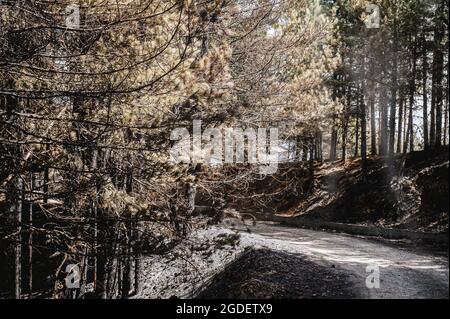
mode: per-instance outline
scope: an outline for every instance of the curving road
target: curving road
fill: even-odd
[[[296,254],[316,263],[348,274],[353,287],[362,298],[449,298],[449,279],[448,252],[440,253],[434,249],[419,248],[411,244],[384,241],[341,234],[286,227],[271,223],[264,223],[260,222],[254,226],[249,226],[251,233],[247,232],[243,226],[238,224],[226,227],[238,230],[241,234],[241,244],[252,247],[262,247],[277,251],[281,251]],[[379,288],[368,288],[366,282],[367,277],[379,269]]]

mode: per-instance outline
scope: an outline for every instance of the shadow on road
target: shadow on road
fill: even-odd
[[[281,298],[285,299],[344,298],[359,298],[348,275],[344,271],[329,267],[321,266],[308,260],[300,255],[266,249],[250,249],[231,264],[222,272],[213,277],[203,290],[198,294],[197,298],[214,299],[227,299],[231,298],[242,299],[261,299],[272,298],[277,299]]]

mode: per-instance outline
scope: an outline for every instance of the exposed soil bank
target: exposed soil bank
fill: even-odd
[[[205,229],[201,229],[194,232],[187,238],[179,244],[168,255],[145,255],[141,257],[142,263],[139,275],[140,288],[136,295],[131,298],[149,299],[164,298],[188,298],[204,285],[204,282],[214,275],[223,271],[224,267],[234,261],[243,252],[245,247],[239,243],[239,236],[235,232],[225,228],[213,227]]]

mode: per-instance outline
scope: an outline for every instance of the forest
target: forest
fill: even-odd
[[[145,272],[155,262],[167,259],[195,268],[196,259],[178,251],[187,244],[192,255],[198,252],[192,237],[197,233],[219,236],[199,246],[214,256],[224,247],[236,252],[259,222],[286,220],[292,228],[294,223],[326,222],[403,231],[448,241],[449,61],[448,0],[47,0],[0,0],[0,298],[26,299],[41,298],[71,299],[86,298],[117,299],[170,297],[178,292],[148,293],[152,284],[157,291],[162,282],[147,282]],[[259,286],[242,295],[244,284],[225,296],[227,286],[217,280],[232,282],[241,270],[228,269],[205,291],[202,278],[189,286],[203,291],[187,296],[249,298],[284,297],[305,298],[336,297],[335,290],[345,297],[359,298],[352,289],[329,282],[329,290],[316,292],[311,286],[300,293],[296,287],[268,292]],[[266,258],[274,267],[298,269],[343,278],[343,274],[320,268],[309,259],[293,261],[279,251],[277,257]],[[179,128],[194,135],[192,144],[187,144],[188,161],[173,161],[173,149],[185,146],[171,137]],[[219,134],[225,136],[228,128],[240,128],[244,133],[221,155],[223,141],[211,138]],[[448,249],[441,265],[447,276],[430,296],[448,298]],[[264,269],[264,259],[254,251],[241,257],[244,267]],[[275,171],[262,170],[273,158],[260,161],[269,148],[278,153]],[[264,129],[276,128],[277,147],[265,145],[274,135],[261,134]],[[249,144],[257,138],[250,133],[258,131],[258,146]],[[239,226],[223,226],[228,219]],[[167,283],[177,275],[168,272]],[[205,133],[196,139],[198,129]],[[317,282],[326,277],[317,275]]]

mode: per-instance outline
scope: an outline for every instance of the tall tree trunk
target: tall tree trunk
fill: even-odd
[[[302,161],[306,162],[308,159],[308,145],[306,141],[304,140],[301,142],[303,143],[302,148]]]
[[[403,140],[403,152],[405,153],[408,151],[409,139],[408,120],[408,117],[407,104],[405,100],[403,107],[403,132],[405,132],[405,137]]]
[[[15,226],[15,233],[12,239],[14,240],[12,247],[14,258],[13,295],[15,299],[20,299],[22,295],[22,215],[23,193],[23,182],[22,177],[20,174],[20,167],[21,163],[13,163],[11,169],[16,173],[11,175],[12,177],[9,183],[4,184],[8,189],[7,194],[10,194],[9,211],[9,215]],[[19,117],[12,112],[20,112],[18,98],[7,96],[4,101],[6,101],[5,109],[8,120],[20,128],[21,125]],[[18,159],[22,158],[22,153],[21,146],[17,144],[13,144],[10,149],[12,154]],[[21,130],[11,131],[11,134],[15,134],[15,138],[19,140],[22,138],[22,134]],[[11,80],[5,85],[9,88],[14,88],[14,81]],[[0,103],[2,103],[4,98],[0,97]]]
[[[323,160],[323,154],[322,150],[323,140],[323,133],[318,131],[316,140],[317,144],[317,154],[318,154],[317,158],[321,163]]]
[[[296,142],[295,151],[296,149],[295,156],[295,161],[301,161],[301,151],[302,149],[301,140],[299,136],[297,136],[296,138]]]
[[[380,106],[379,104],[381,114],[380,119],[380,155],[387,155],[388,151],[388,111],[387,103],[388,105],[387,88],[384,84],[379,88],[381,89],[380,96]],[[385,75],[387,74],[386,69],[386,64],[387,62],[385,58],[383,58],[383,74]]]
[[[337,146],[338,134],[336,126],[337,125],[336,121],[336,117],[334,117],[333,120],[333,126],[331,135],[330,154],[330,161],[335,161],[337,156]]]
[[[428,69],[427,46],[426,37],[424,34],[422,41],[423,41],[422,46],[422,67],[423,65],[422,73],[423,107],[423,130],[424,144],[424,148],[426,151],[429,147],[429,140],[428,117],[428,94],[427,89]]]
[[[310,151],[309,160],[309,180],[308,193],[310,193],[313,188],[314,184],[314,138],[312,138],[310,142],[310,146],[309,147]]]
[[[435,109],[436,114],[435,131],[435,140],[434,145],[439,148],[442,144],[442,120],[443,98],[443,80],[444,58],[444,52],[442,42],[444,35],[444,23],[443,19],[442,14],[444,10],[444,4],[446,1],[442,0],[440,6],[436,11],[434,37],[433,69],[433,90]]]
[[[314,160],[318,160],[318,137],[317,132],[314,136],[313,143],[313,156]]]
[[[416,34],[413,35],[414,41],[412,51],[411,62],[410,60],[411,66],[409,89],[409,112],[408,123],[409,141],[408,139],[409,147],[410,152],[414,151],[414,138],[413,125],[414,125],[413,118],[413,111],[415,100],[415,92],[416,86],[415,88],[416,68],[416,53],[417,49],[416,38]]]
[[[371,129],[370,127],[371,139],[371,155],[376,155],[377,153],[376,127],[375,110],[375,93],[373,88],[372,88],[369,99],[370,111],[370,117],[371,123],[370,121]]]
[[[337,115],[333,113],[332,124],[332,128],[330,146],[330,152],[329,157],[330,161],[335,161],[337,156],[337,142],[338,138],[337,125]],[[337,84],[334,85],[332,99],[334,100],[336,99],[338,95],[338,91]],[[340,78],[337,74],[336,76],[335,74],[334,79],[337,83],[340,79]]]
[[[403,138],[402,136],[403,126],[402,128],[403,122],[403,114],[404,98],[402,94],[400,96],[398,118],[398,129],[397,144],[397,153],[401,153],[402,149],[401,148],[403,140],[401,139]]]
[[[410,104],[409,108],[408,123],[408,137],[407,142],[409,146],[409,151],[412,152],[414,151],[414,133],[413,126],[414,128],[413,115],[413,109]]]
[[[449,79],[447,74],[447,83],[446,96],[444,106],[444,122],[443,145],[447,145],[448,130],[449,120]]]
[[[358,157],[359,155],[359,142],[360,136],[359,132],[360,124],[360,100],[357,96],[356,116],[355,135],[355,142],[354,157]]]
[[[376,133],[378,137],[378,149],[380,156],[382,152],[381,141],[381,125],[382,111],[381,102],[381,98],[380,96],[378,103],[378,111],[377,109],[378,117],[378,129]]]
[[[35,182],[34,174],[32,172],[30,175],[29,207],[28,228],[29,232],[28,237],[28,289],[29,297],[31,297],[33,290],[33,194]]]
[[[360,113],[361,119],[361,154],[362,172],[363,180],[366,181],[367,177],[367,136],[366,131],[367,127],[366,118],[366,109],[364,96],[365,86],[363,83],[362,88],[362,93],[360,98],[361,100],[360,105],[361,109]]]
[[[349,111],[351,108],[351,88],[349,85],[347,95],[347,100],[344,106],[343,116],[342,141],[342,159],[345,164],[346,158],[346,152],[348,129],[348,122],[349,120],[348,115]]]
[[[47,165],[44,169],[43,184],[43,201],[45,205],[48,201],[49,197],[49,169]],[[46,147],[46,152],[50,153],[50,144],[46,144],[45,149]]]
[[[135,216],[134,227],[133,226],[134,232],[134,240],[133,244],[134,250],[134,293],[137,294],[140,292],[140,280],[141,266],[141,262],[140,253],[141,255],[140,236],[138,218],[139,217]]]
[[[22,293],[22,222],[23,186],[23,182],[21,176],[17,176],[16,179],[16,192],[15,203],[14,207],[15,211],[17,227],[17,237],[14,250],[15,258],[15,263],[14,288],[14,295],[15,299],[21,299]]]
[[[436,98],[434,86],[435,86],[435,80],[433,75],[433,78],[432,83],[433,81],[432,88],[433,86],[432,93],[431,105],[430,114],[430,132],[429,141],[430,147],[434,147],[435,146],[436,136]]]
[[[393,59],[391,79],[391,97],[390,106],[389,137],[389,156],[392,160],[394,154],[395,136],[395,131],[396,109],[397,102],[398,80],[398,36],[397,23],[398,22],[394,21],[393,42]]]

